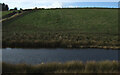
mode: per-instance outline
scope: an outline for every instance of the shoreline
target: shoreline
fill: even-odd
[[[51,49],[61,48],[68,49],[99,49],[112,50],[120,50],[120,47],[116,46],[87,46],[73,47],[39,47],[31,46],[27,45],[29,46],[23,46],[25,47],[19,46],[14,47],[16,46],[4,46],[1,48],[18,48],[29,49],[27,48],[34,49],[42,49],[40,48]]]

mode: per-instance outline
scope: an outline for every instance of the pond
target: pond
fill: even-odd
[[[13,63],[16,64],[20,63],[35,64],[39,64],[43,62],[45,63],[50,62],[61,62],[76,61],[84,61],[82,62],[91,61],[99,61],[110,60],[110,61],[114,60],[118,60],[118,50],[112,50],[96,49],[58,49],[60,48],[56,49],[22,49],[12,48],[14,49],[10,48],[4,48],[6,49],[2,49],[2,58],[3,62]]]

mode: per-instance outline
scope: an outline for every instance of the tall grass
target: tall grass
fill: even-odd
[[[73,62],[59,63],[47,63],[35,65],[20,64],[12,65],[14,64],[3,63],[3,73],[116,73],[120,72],[119,70],[120,66],[118,62],[116,61],[108,61],[96,62],[92,61],[90,62],[84,63],[77,61],[71,61]]]

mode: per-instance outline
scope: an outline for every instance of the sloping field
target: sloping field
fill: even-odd
[[[12,20],[3,22],[3,47],[40,47],[38,48],[45,47],[52,47],[77,48],[89,47],[110,48],[118,48],[118,41],[117,43],[118,37],[118,10],[116,9],[52,9],[50,10],[40,10],[32,11],[24,15],[24,14]]]
[[[2,11],[2,17],[13,12],[14,11]],[[1,12],[1,11],[0,10],[0,12]]]

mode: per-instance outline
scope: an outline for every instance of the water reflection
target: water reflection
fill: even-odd
[[[112,60],[118,60],[118,50],[112,50],[96,49],[12,49],[6,48],[8,49],[4,49],[2,50],[3,54],[2,57],[4,62],[15,63],[22,63],[35,64],[39,64],[43,62],[45,63],[48,62],[60,62],[75,61],[83,61],[83,62],[95,60],[96,61]]]

